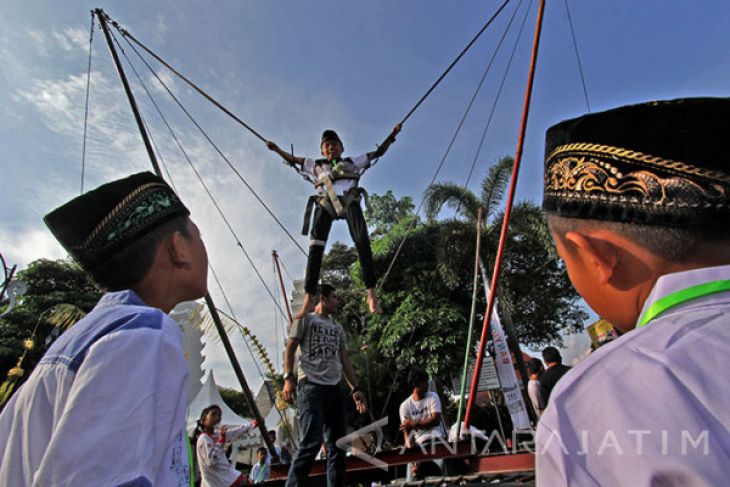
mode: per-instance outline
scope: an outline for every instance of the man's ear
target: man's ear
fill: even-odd
[[[567,232],[564,238],[574,246],[573,250],[598,280],[602,284],[606,284],[613,278],[620,260],[620,251],[619,247],[609,240],[573,231]]]
[[[168,250],[172,264],[176,267],[181,268],[191,268],[190,255],[188,251],[188,242],[186,237],[179,231],[174,231],[167,239]]]

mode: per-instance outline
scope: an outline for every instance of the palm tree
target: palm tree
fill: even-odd
[[[426,214],[429,219],[434,219],[445,204],[455,210],[457,214],[463,216],[470,222],[476,222],[479,208],[484,211],[484,221],[488,222],[494,218],[496,209],[503,198],[509,179],[514,161],[512,157],[507,156],[500,159],[497,163],[490,167],[486,177],[482,180],[480,198],[465,187],[452,183],[436,183],[429,186],[425,193],[425,204]]]
[[[473,227],[476,223],[479,209],[483,211],[483,226],[481,230],[486,234],[485,248],[494,248],[503,214],[498,208],[503,199],[511,173],[514,160],[512,157],[503,157],[490,167],[486,176],[481,183],[481,194],[478,196],[467,188],[453,183],[436,183],[428,187],[425,193],[425,203],[426,215],[429,220],[434,220],[445,205],[455,210],[457,216],[461,216],[469,226]],[[551,255],[555,255],[554,247],[545,221],[539,208],[534,203],[526,201],[514,206],[511,219],[511,225],[520,225],[529,229],[527,234],[535,236]],[[498,288],[501,307],[498,311],[513,343],[518,343],[516,334],[512,325],[511,314],[512,304],[504,291],[505,287],[509,288],[509,282],[503,282]],[[521,354],[518,346],[514,354],[524,379],[526,378]],[[483,280],[486,281],[486,271],[483,261],[480,256],[480,266]],[[448,261],[448,252],[440,254]],[[502,280],[509,281],[509,276],[505,273]],[[440,265],[448,266],[447,261]]]

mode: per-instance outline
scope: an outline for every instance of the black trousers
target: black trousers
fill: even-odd
[[[305,281],[305,291],[310,294],[315,294],[320,275],[322,260],[326,243],[332,226],[333,218],[325,209],[317,205],[314,212],[313,225],[310,234],[310,242]],[[376,283],[371,247],[366,223],[359,202],[354,202],[345,208],[345,216],[351,236],[357,249],[361,266],[362,276],[366,288],[373,288]]]

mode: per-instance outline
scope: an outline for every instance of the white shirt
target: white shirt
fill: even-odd
[[[251,422],[249,424],[226,430],[225,437],[223,442],[219,441],[217,434],[215,439],[205,433],[201,433],[197,440],[196,449],[198,465],[201,476],[201,487],[228,487],[241,476],[225,455],[224,444],[234,441],[253,428]]]
[[[94,309],[54,342],[26,382],[10,400],[0,416],[0,486],[116,486],[129,483],[138,486],[184,487],[190,484],[186,438],[184,432],[187,391],[187,371],[182,346],[182,335],[177,324],[159,309],[148,307],[131,290],[105,294]]]
[[[418,420],[418,421],[426,419],[430,417],[434,414],[442,412],[440,399],[436,393],[432,392],[428,392],[419,400],[415,400],[412,394],[402,403],[399,410],[401,422],[407,419]],[[437,437],[444,437],[445,433],[441,421],[429,427],[414,429],[412,434],[415,441],[419,445],[430,439]]]
[[[730,292],[721,292],[683,303],[660,314],[645,327],[631,331],[599,349],[579,364],[557,384],[537,428],[537,485],[542,486],[651,486],[656,485],[689,486],[727,485],[730,462],[730,390],[726,365],[730,356]],[[663,297],[674,292],[710,281],[730,279],[730,265],[694,270],[661,276],[644,304],[644,310]]]
[[[268,462],[264,462],[263,465],[257,462],[252,468],[248,478],[255,484],[262,483],[270,478],[270,467]]]
[[[539,417],[544,409],[544,402],[540,390],[540,384],[539,380],[530,379],[528,382],[528,395],[535,411]]]
[[[311,158],[306,158],[302,166],[304,172],[315,177],[318,181],[326,176],[331,177],[332,168],[331,164],[327,163],[319,165],[315,164],[316,160]],[[344,164],[343,169],[349,172],[356,172],[362,174],[366,169],[370,167],[370,161],[367,153],[359,156],[350,158],[352,162],[342,161],[337,164]],[[351,179],[339,179],[332,182],[337,195],[342,196],[348,191],[358,185],[358,181]]]

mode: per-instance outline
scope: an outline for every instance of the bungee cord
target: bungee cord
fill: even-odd
[[[467,46],[457,57],[416,105],[403,120],[402,125],[412,113],[433,90],[473,44],[478,38],[492,23],[510,0],[506,0],[486,23],[475,37],[470,42]],[[377,290],[381,290],[396,262],[411,230],[415,227],[418,219],[414,218],[407,227],[392,259],[378,285]],[[461,129],[467,114],[465,113],[457,127],[457,128],[430,181],[429,186],[433,185],[437,179],[446,161],[456,139]],[[422,197],[415,213],[418,215],[423,207],[426,197]]]
[[[572,18],[569,7],[568,0],[564,0],[564,3],[566,11],[571,34],[571,36],[575,53],[580,76],[581,81],[586,104],[588,113],[591,113],[591,111],[589,99],[588,92],[581,61]]]
[[[202,177],[190,158],[179,139],[164,115],[144,82],[135,67],[118,41],[112,31],[112,38],[117,45],[128,64],[131,68],[141,86],[174,140],[196,177],[208,196],[236,242],[236,244],[241,250],[274,303],[282,314],[284,313],[254,262],[238,237],[238,236]],[[150,138],[152,139],[151,131],[147,128]],[[162,161],[159,151],[157,149],[158,157]],[[170,174],[165,167],[168,177],[171,178]]]
[[[532,6],[533,0],[530,0],[524,15],[516,40],[509,58],[501,81],[494,100],[479,143],[466,180],[464,185],[464,189],[468,187],[487,135],[494,115],[509,73],[515,55],[525,27],[528,16]],[[519,4],[510,21],[510,25],[519,8]]]

